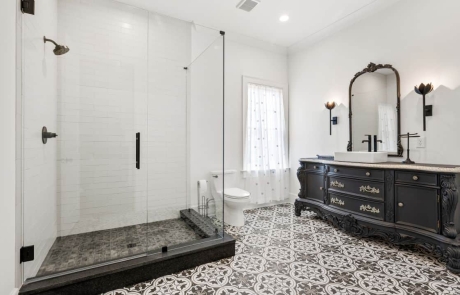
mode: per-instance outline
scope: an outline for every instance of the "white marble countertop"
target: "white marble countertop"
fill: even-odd
[[[337,165],[355,167],[375,168],[379,168],[401,170],[412,170],[429,172],[440,173],[460,173],[460,166],[451,165],[433,164],[422,164],[424,163],[416,164],[406,164],[394,162],[374,163],[345,162],[339,161],[326,160],[314,158],[302,158],[298,161],[303,162],[307,162],[320,163],[330,165]]]

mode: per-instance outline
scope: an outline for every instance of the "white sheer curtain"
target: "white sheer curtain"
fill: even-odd
[[[246,181],[246,188],[251,194],[250,201],[253,203],[261,204],[273,201],[279,201],[288,198],[289,192],[289,178],[286,124],[284,115],[283,90],[278,88],[248,83],[248,97],[245,141],[244,162],[244,166]]]
[[[378,132],[379,136],[382,141],[381,145],[379,150],[383,151],[396,152],[397,150],[397,136],[398,136],[396,128],[396,111],[395,107],[390,104],[382,103],[378,105],[378,109],[379,119]]]

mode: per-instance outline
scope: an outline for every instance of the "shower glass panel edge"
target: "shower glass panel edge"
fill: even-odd
[[[223,62],[224,46],[223,37],[219,31],[194,24],[192,31],[192,61],[187,67],[187,83],[188,121],[189,171],[188,181],[189,185],[187,215],[196,215],[199,224],[204,224],[205,234],[205,239],[195,241],[199,243],[212,239],[220,239],[224,237],[223,224],[224,207],[217,194],[215,186],[219,181],[222,186],[224,179],[224,174],[220,175],[218,179],[212,178],[211,171],[224,171],[224,131],[223,126],[224,119],[223,115],[224,105],[223,95],[224,89],[223,85],[224,73]],[[207,189],[203,190],[203,181]],[[201,185],[197,182],[201,181]]]

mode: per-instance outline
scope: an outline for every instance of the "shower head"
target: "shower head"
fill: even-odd
[[[55,55],[62,55],[66,53],[70,50],[69,47],[62,45],[57,44],[56,42],[50,39],[47,39],[45,36],[44,38],[44,43],[49,42],[53,43],[55,45],[55,49],[53,51]]]

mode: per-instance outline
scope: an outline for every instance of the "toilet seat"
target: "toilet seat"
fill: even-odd
[[[226,198],[233,199],[247,199],[250,195],[250,193],[246,191],[239,188],[225,188],[224,190],[224,194]],[[222,195],[222,191],[218,191],[219,194]]]

